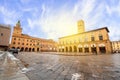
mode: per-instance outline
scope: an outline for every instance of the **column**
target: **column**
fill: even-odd
[[[100,54],[99,47],[100,46],[96,46],[97,54]]]

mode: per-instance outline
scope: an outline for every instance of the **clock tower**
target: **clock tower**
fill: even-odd
[[[13,34],[21,35],[22,34],[22,30],[20,21],[18,21],[14,27]]]
[[[86,31],[85,30],[84,21],[83,20],[79,20],[77,23],[78,29],[78,33],[82,33]]]

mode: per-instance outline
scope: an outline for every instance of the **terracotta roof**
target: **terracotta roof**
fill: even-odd
[[[99,30],[106,29],[108,33],[109,31],[107,27],[103,27],[101,28],[100,28],[88,31],[86,32],[90,32]]]

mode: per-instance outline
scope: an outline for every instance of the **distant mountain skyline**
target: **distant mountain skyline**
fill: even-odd
[[[108,27],[108,28],[110,32],[109,34],[110,38],[111,41],[116,40],[120,40],[120,30],[119,32],[120,24],[120,0],[0,0],[0,24],[10,24],[12,27],[16,25],[17,21],[20,20],[21,22],[21,26],[23,29],[23,33],[26,34],[36,37],[56,40],[60,37],[77,33],[77,21],[82,19],[85,23],[85,27],[86,31],[97,29],[97,28]]]

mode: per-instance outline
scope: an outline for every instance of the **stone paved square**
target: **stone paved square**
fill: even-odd
[[[102,55],[98,55],[80,56],[71,56],[59,55],[55,55],[55,51],[54,53],[44,52],[46,53],[26,52],[22,52],[18,54],[18,58],[24,63],[29,70],[25,73],[30,80],[120,80],[120,55],[119,53],[117,54]],[[79,74],[79,78],[73,79],[71,79],[75,76],[72,76],[77,74],[78,76]]]

